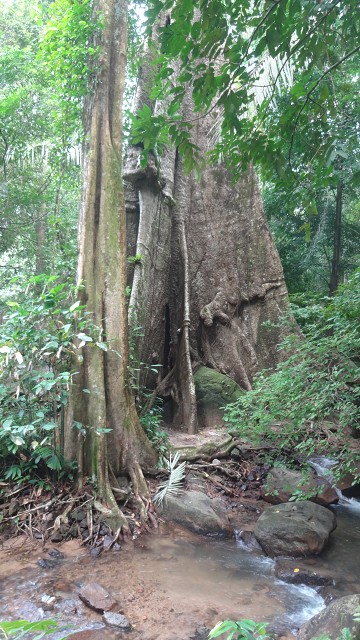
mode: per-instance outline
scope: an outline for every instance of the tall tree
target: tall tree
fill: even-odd
[[[177,144],[165,144],[160,154],[149,155],[146,167],[141,164],[142,145],[129,148],[124,173],[127,187],[128,235],[129,253],[135,256],[130,303],[130,317],[135,324],[143,326],[140,350],[140,362],[161,364],[156,386],[150,370],[146,368],[141,381],[147,386],[155,385],[155,394],[171,400],[174,424],[194,434],[198,427],[194,373],[200,365],[211,368],[233,379],[244,389],[251,390],[253,375],[261,368],[274,366],[280,357],[276,349],[284,329],[264,327],[264,323],[276,323],[287,306],[287,295],[281,264],[264,215],[258,182],[251,166],[234,185],[224,162],[202,168],[199,179],[187,174],[187,157],[182,158],[185,132],[181,133]],[[186,142],[186,147],[204,155],[209,147],[218,115],[215,110],[196,118],[190,87],[183,92],[181,122],[195,122]],[[146,149],[154,117],[166,113],[167,101],[151,99],[151,64],[147,55],[140,76],[138,92],[138,108],[147,115],[149,127],[137,132],[137,139]],[[173,82],[178,82],[179,66],[174,63]],[[167,16],[162,16],[163,26],[157,24],[157,32],[166,29]],[[158,43],[155,31],[153,45]]]
[[[83,191],[79,223],[80,245],[79,249],[78,282],[83,286],[82,299],[99,334],[98,347],[85,346],[83,358],[76,365],[70,409],[68,413],[65,449],[67,457],[77,457],[81,476],[96,477],[100,496],[118,519],[123,529],[127,529],[127,522],[120,514],[110,486],[110,478],[122,473],[130,474],[143,516],[146,510],[141,498],[148,493],[141,466],[155,464],[155,454],[139,423],[129,383],[128,361],[127,311],[125,298],[126,276],[126,246],[125,211],[122,182],[122,109],[125,75],[127,32],[127,0],[99,0],[95,5],[95,15],[100,14],[103,25],[98,35],[99,59],[96,64],[96,74],[93,91],[87,102],[85,111],[86,135],[83,176]],[[77,435],[74,424],[82,427]]]

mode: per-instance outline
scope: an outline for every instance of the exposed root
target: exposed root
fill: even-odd
[[[2,531],[7,530],[10,535],[24,534],[43,541],[61,542],[73,538],[80,538],[82,546],[97,547],[107,549],[116,548],[118,540],[157,526],[155,511],[151,501],[148,487],[140,466],[136,463],[131,470],[132,488],[121,489],[110,484],[117,482],[114,477],[102,487],[101,497],[96,498],[93,493],[93,487],[83,487],[80,492],[69,486],[55,486],[47,491],[37,488],[29,492],[29,487],[25,485],[20,490],[9,483],[2,486]]]
[[[181,461],[186,461],[191,462],[200,459],[207,461],[209,461],[215,458],[227,457],[232,450],[241,444],[231,436],[227,436],[226,439],[219,443],[212,442],[208,442],[197,447],[186,447],[176,448],[179,452]]]
[[[149,489],[141,468],[139,464],[134,464],[129,471],[133,486],[134,499],[138,508],[140,521],[143,526],[147,527],[148,522],[153,523],[155,519],[155,511],[151,509],[152,505],[150,498]]]
[[[141,416],[147,414],[153,406],[157,398],[164,396],[170,396],[175,377],[175,368],[172,368],[170,372],[163,379],[157,386],[144,406],[141,412]]]

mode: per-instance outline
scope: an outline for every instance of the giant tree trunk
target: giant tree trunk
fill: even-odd
[[[197,430],[196,401],[192,372],[199,363],[212,368],[229,376],[245,389],[251,389],[254,373],[265,367],[273,367],[279,359],[278,347],[283,329],[263,325],[270,322],[276,323],[287,308],[287,293],[281,263],[265,218],[257,180],[251,167],[234,186],[224,165],[207,166],[200,181],[191,176],[185,177],[176,149],[169,147],[160,159],[153,159],[144,170],[139,163],[140,149],[132,146],[128,151],[124,174],[127,212],[128,253],[141,255],[130,277],[132,288],[129,315],[139,325],[143,327],[139,358],[142,363],[161,363],[160,380],[155,381],[150,370],[145,368],[142,375],[142,384],[155,387],[159,396],[172,398],[174,423],[179,427],[192,432]],[[208,149],[210,131],[214,124],[215,112],[197,121],[192,140],[204,153]],[[194,120],[190,95],[183,102],[183,119]],[[154,111],[165,108],[161,105],[153,105]],[[141,85],[141,101],[146,93]]]
[[[97,478],[100,496],[111,506],[115,506],[108,479],[109,463],[114,474],[128,473],[133,481],[135,493],[147,491],[140,466],[155,463],[154,452],[139,423],[129,383],[128,367],[127,313],[125,296],[126,276],[126,255],[125,211],[122,182],[122,106],[126,52],[126,30],[127,8],[126,0],[99,0],[97,8],[106,21],[101,34],[101,58],[93,96],[87,110],[87,132],[83,178],[83,195],[79,221],[79,249],[78,282],[83,284],[82,299],[89,313],[99,341],[107,343],[108,351],[88,344],[82,350],[73,379],[71,403],[67,421],[65,451],[68,458],[77,455],[81,475]],[[85,429],[85,438],[72,426],[79,422]],[[111,429],[108,434],[102,429]]]

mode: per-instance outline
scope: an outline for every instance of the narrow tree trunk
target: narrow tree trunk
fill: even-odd
[[[87,133],[83,175],[83,196],[79,219],[79,250],[78,281],[82,286],[82,300],[91,316],[93,331],[100,341],[108,345],[107,352],[92,344],[84,346],[73,379],[71,406],[68,414],[65,450],[67,457],[72,457],[76,448],[81,475],[97,478],[99,494],[110,507],[114,507],[114,499],[110,489],[108,470],[109,463],[114,474],[127,473],[132,477],[135,493],[144,494],[147,490],[141,469],[141,465],[152,465],[155,461],[155,454],[139,423],[129,383],[128,359],[127,311],[125,298],[126,276],[126,248],[125,211],[122,182],[122,105],[125,73],[127,25],[127,0],[99,0],[96,10],[100,11],[105,23],[101,35],[99,69],[93,96],[86,115]],[[76,434],[73,423],[85,427],[85,437]]]
[[[176,160],[174,194],[175,201],[172,207],[172,213],[174,236],[174,252],[176,264],[181,275],[180,285],[177,289],[182,297],[178,302],[181,313],[179,319],[177,361],[176,365],[177,371],[177,401],[175,422],[184,425],[189,434],[194,434],[198,431],[196,405],[196,396],[191,357],[190,336],[191,319],[190,314],[191,297],[190,292],[190,271],[186,223],[186,214],[189,208],[188,203],[187,181],[179,156]]]
[[[341,181],[337,186],[336,199],[336,205],[334,226],[333,245],[333,253],[329,289],[329,295],[333,296],[335,293],[339,284],[340,279],[341,257],[342,226],[342,211],[343,189],[343,185]]]
[[[36,251],[35,266],[35,271],[36,275],[43,274],[45,270],[45,260],[44,253],[46,237],[46,212],[47,204],[43,203],[41,206],[40,211],[37,218],[35,222]]]

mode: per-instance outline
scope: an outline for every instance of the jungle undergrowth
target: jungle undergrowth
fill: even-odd
[[[272,373],[268,370],[260,372],[255,378],[253,388],[234,403],[226,406],[224,418],[231,430],[243,439],[255,444],[267,442],[276,452],[276,458],[283,456],[298,463],[314,455],[325,455],[339,461],[335,471],[335,477],[350,472],[360,475],[355,463],[359,455],[358,439],[360,432],[360,328],[358,319],[360,315],[360,269],[357,269],[346,284],[339,288],[337,296],[331,300],[327,299],[324,305],[309,309],[293,306],[294,317],[301,323],[302,332],[289,330],[289,335],[280,346],[285,358]]]

